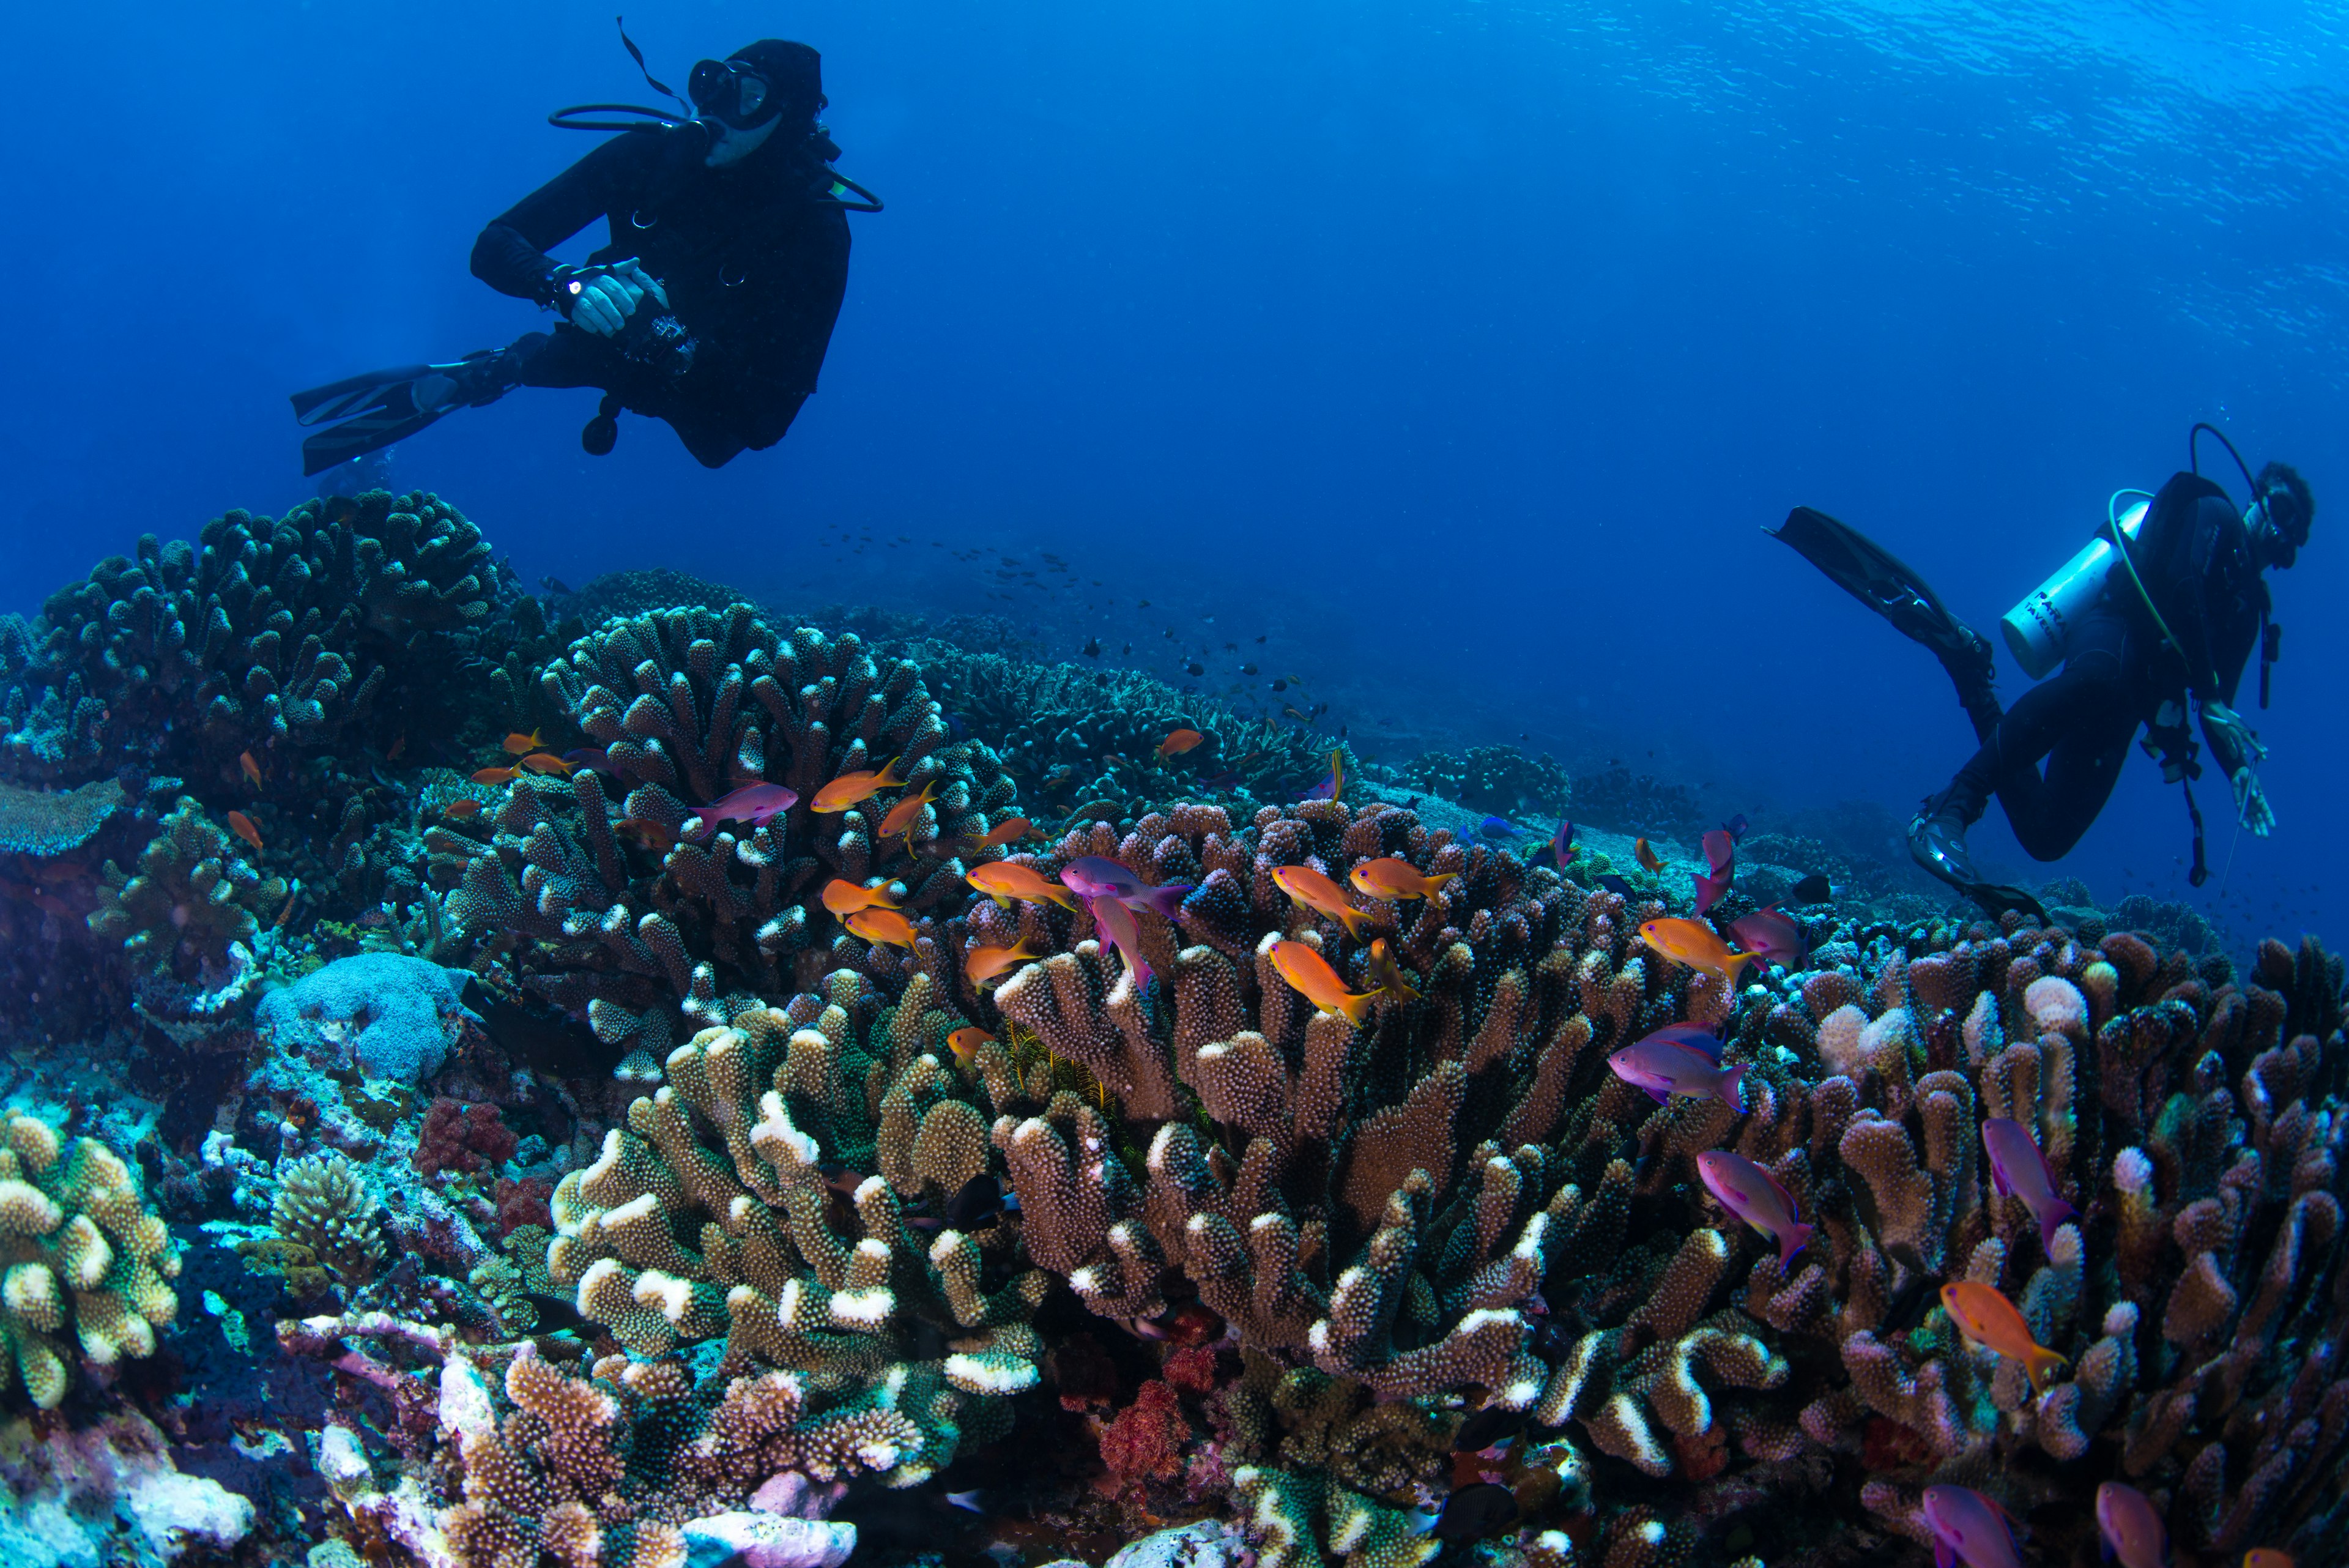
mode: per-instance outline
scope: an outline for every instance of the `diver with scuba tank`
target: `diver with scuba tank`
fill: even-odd
[[[1925,800],[1907,831],[1911,856],[1921,867],[1995,914],[2013,908],[2044,914],[2026,892],[1985,882],[1971,865],[1964,836],[1995,794],[2024,850],[2040,862],[2059,859],[2076,845],[2108,801],[2133,738],[2184,788],[2193,835],[2192,885],[2207,879],[2202,819],[2190,785],[2203,771],[2189,711],[2230,791],[2240,826],[2264,838],[2275,823],[2255,770],[2267,752],[2233,704],[2252,652],[2260,653],[2259,701],[2264,709],[2280,638],[2263,571],[2291,567],[2308,539],[2315,504],[2309,485],[2291,465],[2271,461],[2255,476],[2215,427],[2198,423],[2189,436],[2189,466],[2154,493],[2122,492],[2108,501],[2106,523],[2091,543],[2002,620],[2002,634],[2020,665],[2041,683],[2002,710],[1993,690],[1995,657],[1988,640],[1950,613],[1922,577],[1857,531],[1813,508],[1796,507],[1775,535],[1940,659],[1975,730],[1979,748],[1943,789]],[[2226,445],[2251,488],[2251,503],[2239,509],[2220,486],[2200,474],[2195,442],[2206,430]]]
[[[593,456],[612,452],[622,410],[667,421],[698,462],[713,468],[780,441],[815,386],[846,286],[850,245],[846,212],[881,210],[878,201],[829,167],[840,151],[816,117],[825,106],[817,52],[804,44],[766,39],[692,67],[687,115],[616,103],[576,106],[548,117],[558,128],[619,132],[490,223],[473,245],[471,272],[493,288],[556,313],[557,326],[450,364],[408,366],[353,378],[294,396],[297,421],[321,428],[304,441],[305,474],[314,474],[412,435],[456,409],[492,403],[516,387],[599,388],[605,394],[581,442]],[[601,217],[609,240],[580,266],[560,265],[547,253]],[[682,105],[686,103],[646,70],[647,83]],[[643,56],[623,30],[622,42],[643,70]]]

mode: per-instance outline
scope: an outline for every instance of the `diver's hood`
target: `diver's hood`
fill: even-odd
[[[768,80],[771,100],[788,128],[802,128],[812,121],[827,102],[821,87],[821,57],[817,50],[802,43],[775,39],[761,39],[734,51],[728,58],[750,67]]]

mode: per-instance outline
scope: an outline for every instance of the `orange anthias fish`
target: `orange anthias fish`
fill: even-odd
[[[386,760],[389,762],[396,762],[404,754],[406,744],[406,736],[404,732],[396,737],[385,754]]]
[[[1304,866],[1283,866],[1273,870],[1272,880],[1295,901],[1341,923],[1351,940],[1363,940],[1362,926],[1371,918],[1350,905],[1342,889],[1322,874]]]
[[[1403,1002],[1418,1000],[1420,994],[1412,987],[1392,954],[1385,939],[1378,938],[1370,944],[1367,961],[1372,980],[1390,1001]]]
[[[252,820],[240,811],[231,810],[225,815],[228,826],[257,853],[263,850],[264,843],[259,831]]]
[[[2295,1568],[2294,1559],[2283,1552],[2270,1548],[2256,1548],[2248,1552],[2242,1561],[2242,1568]]]
[[[1185,753],[1200,745],[1205,738],[1200,732],[1186,728],[1175,728],[1155,748],[1154,755],[1163,760]]]
[[[957,1062],[968,1068],[980,1047],[993,1041],[994,1037],[988,1030],[974,1025],[955,1030],[947,1038],[947,1044]]]
[[[917,795],[902,798],[887,813],[877,830],[876,836],[885,838],[903,833],[906,837],[906,852],[912,855],[911,836],[914,826],[917,823],[923,806],[934,800],[936,780],[927,782]]]
[[[982,837],[965,841],[968,849],[976,852],[1022,840],[1034,832],[1031,823],[1025,816],[1013,816],[1000,823]]]
[[[568,775],[580,765],[549,753],[538,752],[523,756],[517,766],[535,774]]]
[[[1350,884],[1360,893],[1384,901],[1425,898],[1454,878],[1459,873],[1444,873],[1427,877],[1401,858],[1382,857],[1358,865],[1349,876]]]
[[[2068,1364],[2064,1357],[2038,1345],[2017,1308],[2001,1293],[1992,1287],[1962,1280],[1942,1286],[1941,1303],[1952,1322],[1966,1337],[2023,1365],[2035,1391],[2044,1393]]]
[[[836,917],[843,918],[863,909],[896,908],[886,884],[876,888],[866,888],[836,877],[827,883],[822,891],[821,898],[824,908]]]
[[[470,775],[470,782],[485,784],[497,784],[508,783],[517,776],[519,769],[512,766],[498,766],[481,769]]]
[[[502,742],[502,747],[507,753],[521,756],[538,750],[543,743],[538,731],[534,730],[526,735],[517,732],[510,732]]]
[[[895,758],[878,770],[864,770],[839,775],[818,790],[812,802],[812,811],[822,814],[840,813],[868,799],[881,789],[903,787],[907,782],[893,773]]]
[[[626,835],[648,851],[664,855],[678,842],[674,831],[650,820],[628,817],[620,819],[614,824],[615,830]]]
[[[1638,863],[1651,874],[1661,874],[1666,870],[1666,865],[1644,837],[1635,838],[1634,854]]]
[[[483,809],[481,801],[470,797],[458,797],[449,802],[442,809],[442,815],[460,820],[469,820],[477,815]]]
[[[909,921],[895,909],[875,908],[859,910],[848,916],[844,923],[852,933],[868,941],[882,942],[910,949],[915,945],[917,934]]]
[[[985,946],[973,948],[967,953],[964,964],[966,974],[974,986],[983,986],[1017,965],[1035,960],[1042,955],[1030,950],[1025,938],[1010,947]]]
[[[1079,909],[1076,897],[1068,888],[1047,879],[1031,867],[999,861],[975,868],[965,876],[968,884],[992,898],[1001,908],[1009,909],[1014,898],[1030,902],[1051,902],[1073,914]]]
[[[1648,946],[1663,956],[1720,978],[1726,983],[1734,987],[1739,971],[1754,958],[1752,954],[1733,950],[1711,927],[1701,921],[1677,918],[1651,920],[1640,925],[1640,935]]]
[[[260,769],[252,753],[248,750],[240,753],[239,761],[242,771],[250,784],[257,790],[262,786],[263,781]]]
[[[1342,1017],[1358,1028],[1367,1022],[1381,992],[1350,993],[1339,976],[1321,955],[1305,943],[1281,940],[1271,946],[1269,958],[1279,977],[1322,1012]]]

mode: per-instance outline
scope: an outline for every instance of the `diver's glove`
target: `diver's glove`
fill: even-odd
[[[596,336],[610,337],[618,332],[648,294],[666,310],[669,304],[663,286],[632,257],[616,263],[583,269],[563,268],[555,274],[556,306],[572,325]]]
[[[2231,781],[2239,822],[2257,837],[2264,838],[2269,836],[2275,823],[2275,815],[2260,785],[2255,772],[2248,763],[2233,774]]]

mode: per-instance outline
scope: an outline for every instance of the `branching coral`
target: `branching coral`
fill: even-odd
[[[164,1223],[144,1208],[138,1181],[120,1158],[94,1138],[77,1138],[68,1146],[48,1124],[13,1109],[0,1122],[0,1378],[21,1385],[36,1406],[53,1409],[65,1396],[70,1377],[67,1346],[61,1337],[69,1324],[85,1357],[93,1365],[109,1368],[123,1358],[153,1355],[156,1327],[172,1322],[178,1303],[167,1282],[180,1271]]]
[[[135,871],[125,874],[110,860],[104,866],[98,906],[88,917],[89,929],[101,943],[119,948],[135,978],[142,1002],[161,1019],[200,1015],[219,1010],[215,993],[242,990],[256,978],[252,964],[264,919],[274,919],[284,908],[288,892],[282,878],[263,876],[191,798],[182,797],[140,855]]]
[[[330,1152],[290,1162],[281,1173],[271,1213],[273,1227],[281,1241],[302,1249],[348,1285],[365,1285],[374,1281],[388,1251],[378,1220],[379,1199],[360,1170],[343,1156]]]
[[[490,821],[490,844],[442,828],[429,838],[443,880],[460,886],[451,910],[469,931],[533,938],[539,948],[525,964],[534,989],[586,1019],[606,1043],[634,1042],[657,1058],[677,1039],[673,1009],[698,1024],[719,1024],[797,987],[796,956],[812,940],[805,899],[826,874],[859,883],[893,873],[905,888],[901,907],[917,912],[961,891],[961,842],[982,836],[1012,800],[1012,788],[985,746],[947,743],[947,729],[913,664],[877,665],[856,641],[802,630],[783,639],[740,605],[727,611],[672,610],[607,623],[543,672],[544,689],[605,752],[610,777],[629,786],[617,813],[605,775],[583,770],[566,784],[519,779]],[[867,801],[833,815],[813,812],[817,791],[843,774],[878,769],[890,761],[913,793],[930,793],[902,839],[876,840],[884,808]],[[698,807],[761,778],[788,787],[797,803],[759,826],[692,825]]]
[[[1008,1422],[1002,1397],[1034,1384],[1040,1345],[1027,1322],[1042,1293],[1043,1275],[1021,1272],[989,1293],[986,1277],[1006,1272],[1009,1235],[942,1229],[926,1244],[907,1223],[894,1182],[916,1193],[964,1180],[967,1160],[985,1155],[975,1116],[962,1101],[934,1101],[926,1116],[892,1111],[942,1072],[936,1055],[916,1054],[924,1016],[916,984],[892,1019],[912,1014],[897,1059],[868,1057],[854,1040],[855,976],[841,975],[835,1002],[817,1012],[812,996],[793,1004],[812,1017],[771,1010],[701,1033],[668,1058],[669,1085],[629,1106],[629,1130],[613,1129],[596,1163],[558,1184],[547,1269],[556,1282],[575,1292],[578,1309],[638,1355],[659,1355],[679,1342],[728,1335],[728,1365],[783,1367],[828,1401],[825,1421],[863,1419],[892,1457],[868,1466],[908,1485],[948,1462],[961,1444],[999,1434]],[[823,1162],[854,1139],[858,1126],[874,1128],[868,1150],[884,1172],[854,1181],[855,1237],[836,1231]]]

